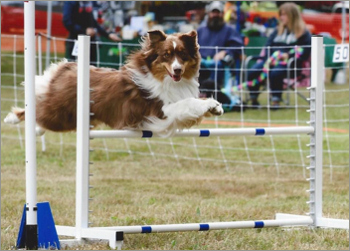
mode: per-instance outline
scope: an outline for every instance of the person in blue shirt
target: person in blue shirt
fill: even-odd
[[[260,106],[258,99],[260,87],[269,79],[271,94],[271,105],[274,109],[278,109],[282,100],[283,85],[284,85],[283,79],[287,77],[287,63],[278,63],[279,62],[285,62],[292,57],[296,58],[296,63],[297,69],[302,69],[302,63],[310,59],[311,47],[311,33],[307,30],[306,25],[302,18],[299,8],[295,3],[288,2],[283,4],[279,8],[279,24],[269,37],[262,54],[264,55],[262,60],[253,65],[247,72],[248,82],[248,86],[250,93],[250,100],[253,108],[259,108]],[[277,64],[271,65],[269,70],[266,71],[266,61],[272,59],[276,60]],[[264,81],[259,81],[259,77],[264,71],[264,66],[267,74],[268,78],[264,78]],[[294,49],[297,44],[299,47],[299,51],[295,52]],[[291,71],[292,78],[294,75],[294,71]],[[269,46],[269,50],[265,49]],[[276,57],[278,54],[278,60]]]
[[[243,45],[243,41],[241,35],[231,26],[225,23],[224,18],[224,6],[222,2],[218,1],[214,1],[207,6],[207,19],[201,24],[197,30],[198,36],[198,42],[200,46],[200,53],[203,61],[213,60],[218,63],[219,66],[228,65],[233,66],[235,62],[240,61],[241,53],[241,48]],[[224,72],[222,69],[218,71],[216,77],[214,71],[206,70],[202,63],[199,79],[201,93],[206,93],[206,96],[211,96],[213,91],[217,92],[219,102],[224,103],[230,103],[231,101],[226,97],[220,91],[224,84]],[[222,48],[216,49],[215,47],[238,47],[234,49]],[[213,48],[203,48],[208,46]],[[206,90],[212,90],[211,92],[207,92]],[[216,86],[215,84],[215,80],[217,80]]]
[[[93,1],[65,1],[63,7],[63,23],[65,27],[69,32],[69,36],[68,39],[75,40],[78,38],[78,35],[87,35],[91,36],[91,42],[97,41],[98,34],[116,42],[122,40],[114,33],[109,33],[106,31],[98,24],[93,15]],[[97,48],[95,43],[91,43],[90,50],[90,60],[92,65],[96,65],[97,53]],[[75,60],[75,57],[71,55],[74,46],[74,42],[68,41],[66,43],[66,57],[71,60]]]

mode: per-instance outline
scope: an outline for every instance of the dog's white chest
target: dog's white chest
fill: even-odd
[[[141,89],[145,90],[150,94],[149,98],[158,98],[163,101],[164,104],[168,104],[177,102],[180,100],[188,98],[198,98],[199,94],[199,84],[196,80],[192,79],[191,80],[183,79],[177,82],[173,81],[173,79],[168,76],[166,76],[163,82],[161,82],[154,78],[151,73],[144,75],[139,73],[134,73],[133,79],[136,85],[140,87]]]

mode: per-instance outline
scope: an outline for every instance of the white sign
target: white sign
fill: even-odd
[[[74,45],[71,55],[74,56],[78,56],[78,42],[76,39]]]
[[[336,44],[334,48],[333,58],[333,62],[337,63],[340,62],[348,62],[349,60],[349,44]]]

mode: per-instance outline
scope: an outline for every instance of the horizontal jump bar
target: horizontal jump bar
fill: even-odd
[[[256,128],[228,128],[216,129],[190,129],[181,131],[177,131],[172,137],[198,137],[221,136],[248,136],[279,135],[302,134],[307,134],[314,133],[314,128],[310,126],[297,126],[293,127],[278,127]],[[150,131],[124,130],[90,130],[90,138],[146,138],[159,137],[158,135]]]
[[[213,230],[230,229],[253,228],[275,227],[290,226],[305,226],[312,225],[313,221],[311,217],[306,218],[294,219],[272,220],[250,221],[241,221],[223,222],[201,223],[174,224],[157,225],[135,226],[125,226],[103,227],[91,228],[94,229],[100,229],[117,231],[121,231],[126,234],[149,233],[169,232],[186,231],[204,231]]]

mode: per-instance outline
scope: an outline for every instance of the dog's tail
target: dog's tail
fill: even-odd
[[[20,122],[25,120],[25,109],[16,107],[13,107],[11,112],[5,117],[4,122],[8,124],[16,124],[20,123]]]

